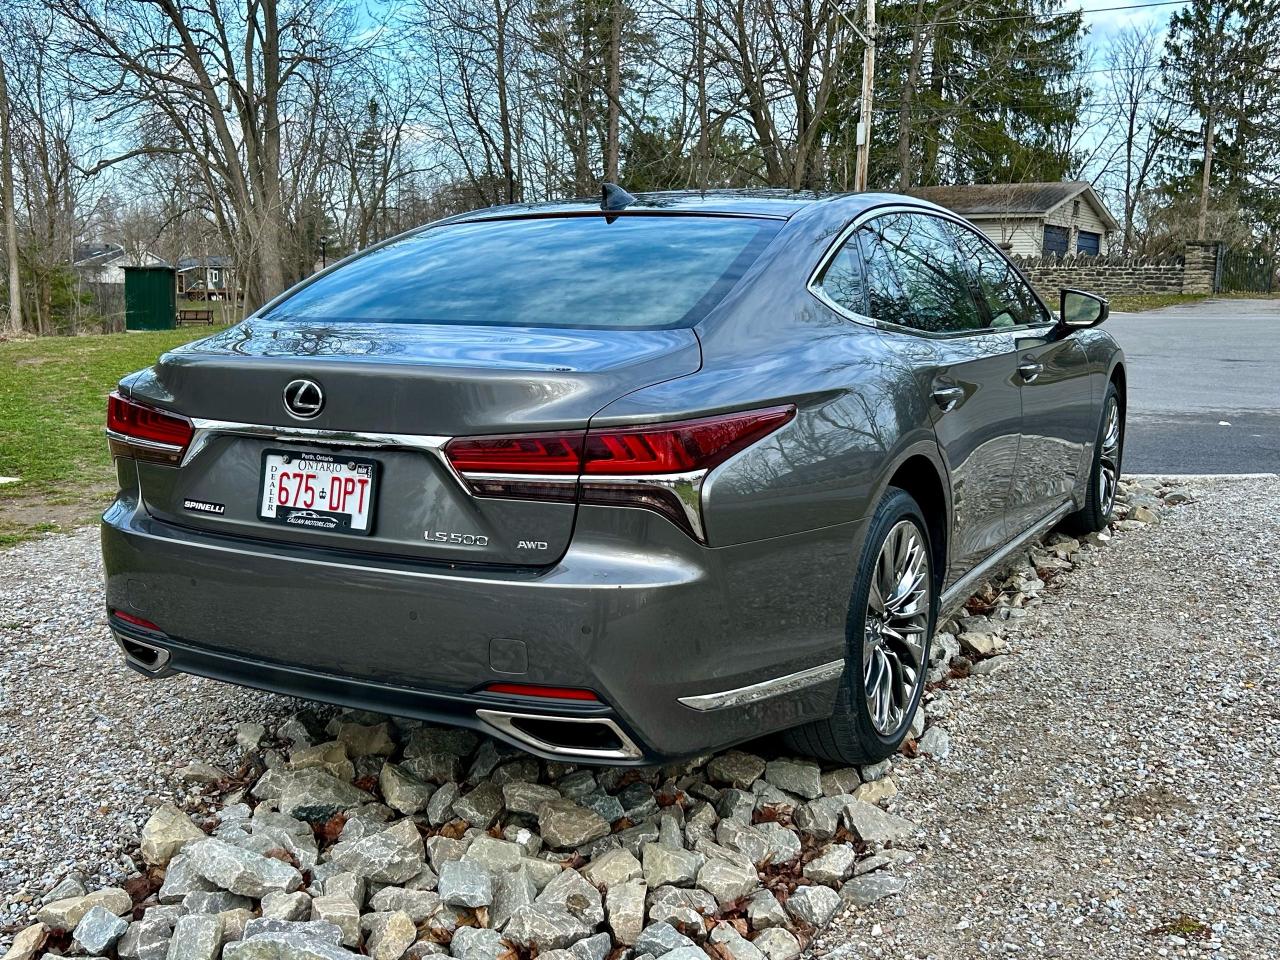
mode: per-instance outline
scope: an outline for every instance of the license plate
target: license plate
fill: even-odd
[[[264,452],[259,514],[261,519],[301,530],[367,535],[370,531],[377,470],[377,461],[349,457],[338,454],[268,450]]]

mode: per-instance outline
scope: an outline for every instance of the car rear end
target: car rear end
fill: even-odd
[[[152,676],[183,672],[360,707],[484,729],[544,755],[627,762],[681,755],[794,721],[797,706],[748,697],[730,713],[705,708],[709,677],[723,673],[726,625],[736,622],[722,579],[725,565],[759,564],[764,547],[748,544],[717,550],[705,528],[701,488],[711,471],[787,427],[795,410],[785,402],[656,423],[592,425],[597,412],[638,389],[697,373],[703,360],[693,325],[717,304],[777,233],[779,220],[632,217],[521,218],[434,228],[408,236],[322,276],[235,327],[165,356],[155,367],[124,379],[109,402],[108,431],[120,492],[102,520],[109,621],[131,667]]]

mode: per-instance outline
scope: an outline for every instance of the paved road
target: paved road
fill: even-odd
[[[1126,351],[1130,401],[1124,468],[1128,473],[1229,473],[1280,472],[1280,300],[1214,300],[1135,314],[1117,313],[1105,325]]]

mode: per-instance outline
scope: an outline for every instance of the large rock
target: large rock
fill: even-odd
[[[196,872],[222,889],[246,896],[259,898],[272,891],[292,892],[302,886],[302,876],[295,868],[279,860],[258,854],[210,837],[188,845],[186,851]]]
[[[576,870],[569,869],[563,871],[546,885],[538,895],[535,902],[539,904],[549,904],[564,909],[581,920],[592,930],[604,922],[605,914],[600,892]]]
[[[417,938],[417,929],[409,915],[401,910],[383,913],[375,913],[367,915],[362,919],[362,924],[368,931],[365,947],[367,955],[374,960],[399,960]]]
[[[458,860],[452,860],[442,864],[439,873],[438,892],[443,902],[449,905],[473,908],[490,905],[493,897],[493,883],[491,874],[479,864],[474,862]]]
[[[774,822],[764,822],[757,825],[756,829],[764,835],[769,844],[769,862],[775,865],[786,863],[800,856],[802,848],[800,839],[796,831],[782,824]]]
[[[821,929],[831,918],[840,905],[840,895],[829,887],[818,885],[799,886],[787,900],[785,906],[788,912],[799,921],[815,929]]]
[[[505,938],[518,946],[543,952],[548,950],[565,948],[593,933],[591,928],[580,919],[561,907],[550,904],[536,904],[520,907],[514,912],[504,931]]]
[[[510,953],[510,949],[502,939],[502,935],[497,929],[462,927],[454,934],[450,947],[452,956],[461,960],[497,960]]]
[[[384,763],[379,774],[379,787],[387,804],[404,814],[416,814],[426,809],[431,797],[437,789],[435,785],[422,780],[404,768],[392,763]]]
[[[759,876],[754,866],[745,866],[740,863],[716,857],[707,860],[698,871],[696,879],[697,885],[714,896],[719,907],[724,910],[753,893],[760,885]]]
[[[471,826],[484,830],[491,826],[503,809],[503,796],[501,788],[487,780],[468,793],[455,799],[452,805],[454,815],[461,818]]]
[[[177,852],[187,844],[205,837],[205,832],[195,825],[186,814],[171,803],[164,803],[154,811],[143,828],[141,836],[140,852],[145,862],[157,866],[166,866]]]
[[[888,813],[876,806],[850,797],[846,803],[842,815],[846,826],[865,842],[871,844],[882,844],[900,840],[914,833],[918,829],[915,823]]]
[[[766,781],[781,790],[809,799],[813,799],[822,795],[821,776],[820,767],[814,763],[781,759],[768,761],[765,770],[764,777]]]
[[[17,933],[14,937],[10,948],[4,955],[3,960],[31,960],[44,945],[48,938],[49,928],[45,923],[37,923],[28,926]]]
[[[729,850],[734,851],[746,857],[757,866],[762,866],[768,862],[771,847],[766,836],[754,827],[732,820],[723,820],[717,825],[715,835],[717,843]]]
[[[166,960],[169,942],[174,921],[165,916],[162,911],[166,909],[181,909],[177,907],[170,908],[153,907],[144,914],[142,918],[130,924],[126,932],[116,945],[117,956],[122,960]]]
[[[707,775],[713,783],[725,784],[741,790],[748,790],[755,781],[764,775],[766,764],[761,757],[740,750],[730,750],[713,758],[706,766]]]
[[[519,781],[515,781],[502,784],[503,801],[507,809],[512,812],[536,816],[542,805],[548,801],[560,798],[560,793],[554,788],[544,784]]]
[[[373,798],[370,794],[319,769],[284,772],[279,797],[279,810],[287,815],[312,823],[319,823],[327,820],[338,813],[372,802]]]
[[[193,861],[189,856],[181,853],[171,860],[165,872],[164,879],[158,894],[158,898],[161,904],[172,904],[181,903],[189,893],[216,891],[218,887],[206,879],[196,871]]]
[[[398,887],[383,887],[370,898],[370,906],[377,912],[393,912],[398,911],[406,913],[415,924],[425,921],[439,910],[443,902],[437,892],[424,890],[415,890]]]
[[[665,922],[658,922],[645,927],[635,942],[634,952],[637,957],[647,953],[655,957],[661,957],[675,950],[685,948],[696,948],[696,943]]]
[[[629,946],[635,944],[644,927],[647,886],[643,880],[633,879],[609,886],[605,898],[605,906],[609,929],[618,943]]]
[[[840,895],[843,900],[857,906],[865,906],[885,897],[896,894],[906,887],[907,881],[903,878],[882,872],[878,872],[852,878],[840,888]]]
[[[786,912],[776,897],[771,891],[762,889],[751,895],[746,904],[747,918],[752,928],[758,930],[766,929],[770,927],[785,927],[789,924]]]
[[[254,904],[251,898],[221,890],[209,892],[194,892],[186,896],[182,902],[183,912],[190,914],[215,914],[238,909],[252,909]]]
[[[624,849],[615,849],[595,858],[581,868],[581,874],[591,883],[601,890],[607,890],[615,885],[640,878],[643,872],[640,861],[629,851]]]
[[[302,890],[291,893],[272,892],[265,895],[261,902],[261,911],[263,917],[289,921],[297,921],[309,918],[311,911],[311,896]]]
[[[718,946],[721,951],[727,951],[732,960],[764,960],[763,952],[739,933],[732,924],[721,921],[712,929],[708,938],[710,942]]]
[[[562,849],[576,847],[608,835],[610,831],[610,823],[594,811],[565,798],[556,798],[547,801],[539,808],[538,819],[539,828],[543,838],[549,846]]]
[[[366,725],[355,723],[342,723],[338,728],[336,739],[345,745],[348,755],[354,758],[370,756],[390,756],[395,750],[395,743],[392,738],[390,724],[383,722],[375,724]]]
[[[375,883],[395,884],[404,882],[415,876],[425,864],[425,851],[420,832],[413,820],[405,819],[386,829],[352,842],[341,842],[335,845],[331,853],[331,860],[345,871],[356,873]]]
[[[852,846],[847,844],[834,844],[803,867],[803,875],[814,883],[836,888],[852,874],[857,858]]]
[[[312,899],[311,912],[312,923],[327,923],[339,931],[338,942],[347,947],[357,947],[361,941],[360,910],[357,904],[349,898],[338,895],[327,895]]]
[[[756,948],[762,952],[768,960],[793,960],[800,955],[801,947],[796,937],[789,931],[780,927],[771,927],[758,934],[752,942]]]
[[[273,931],[225,945],[223,952],[223,960],[358,960],[359,956],[335,944],[324,941],[299,931]]]
[[[354,779],[356,772],[354,764],[348,755],[346,746],[338,741],[331,741],[293,749],[287,766],[290,770],[319,769],[344,782]]]
[[[174,927],[167,954],[167,960],[217,960],[223,945],[225,929],[222,916],[206,914],[189,914],[178,919]]]
[[[86,911],[74,929],[74,938],[89,955],[93,956],[102,954],[116,944],[128,929],[128,923],[111,911],[100,905],[92,907]]]
[[[666,885],[681,886],[690,886],[695,883],[698,871],[704,861],[704,856],[695,852],[672,848],[658,843],[646,843],[643,848],[642,856],[644,879],[651,888],[655,888]]]
[[[462,857],[463,860],[476,862],[492,873],[496,874],[517,869],[524,857],[524,850],[519,844],[485,835],[478,835],[471,843]]]
[[[518,908],[532,904],[538,895],[538,888],[529,870],[523,865],[514,870],[498,874],[494,887],[492,901],[489,911],[490,924],[497,929],[503,929]]]
[[[127,913],[133,909],[133,899],[122,889],[115,887],[107,887],[85,895],[51,902],[43,907],[37,912],[36,919],[53,930],[64,931],[74,930],[86,914],[95,907],[102,907],[111,913],[118,916]]]
[[[818,840],[829,840],[835,836],[840,826],[841,818],[848,797],[842,796],[825,796],[813,800],[800,806],[794,813],[793,822],[798,829]]]

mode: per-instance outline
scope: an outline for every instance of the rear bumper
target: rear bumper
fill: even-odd
[[[135,657],[129,664],[146,675],[183,672],[291,695],[481,730],[544,756],[614,763],[639,763],[683,757],[829,715],[840,675],[848,592],[864,524],[845,524],[794,536],[713,550],[699,545],[655,514],[602,507],[581,507],[572,546],[558,564],[546,570],[471,568],[368,557],[218,536],[174,526],[151,518],[136,501],[120,500],[103,516],[102,535],[108,607],[155,623],[158,634],[111,616],[116,639],[155,647],[168,657],[156,670]],[[531,735],[524,717],[542,717],[612,730],[599,744],[570,736],[571,748]],[[600,702],[500,696],[482,690],[495,681],[590,689]]]

